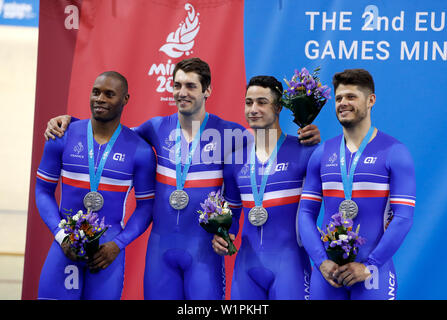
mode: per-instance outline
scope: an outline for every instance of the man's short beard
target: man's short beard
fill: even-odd
[[[355,126],[357,122],[353,121],[347,121],[338,119],[340,124],[345,128],[348,129],[353,128]]]

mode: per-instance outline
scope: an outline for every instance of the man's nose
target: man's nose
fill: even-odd
[[[185,86],[181,86],[179,90],[179,93],[178,93],[180,97],[186,97],[187,95],[187,90]]]
[[[249,110],[251,114],[255,114],[259,111],[258,110],[259,105],[258,107],[257,103],[253,103],[250,108],[250,110]]]
[[[96,102],[102,103],[105,102],[105,97],[104,93],[101,93],[97,95],[96,98]]]

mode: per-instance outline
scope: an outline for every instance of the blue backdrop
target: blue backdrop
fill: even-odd
[[[447,189],[442,184],[447,178],[446,140],[447,136],[445,120],[447,113],[444,96],[447,89],[447,34],[445,1],[437,0],[416,1],[398,0],[389,1],[341,0],[334,1],[318,0],[305,1],[283,0],[267,1],[245,0],[245,19],[244,24],[246,79],[255,75],[264,74],[273,75],[279,79],[290,78],[295,70],[305,67],[309,70],[321,65],[321,81],[331,86],[331,78],[334,73],[349,68],[364,68],[370,71],[375,80],[377,100],[372,112],[373,125],[402,141],[409,149],[415,162],[417,185],[417,199],[413,226],[402,246],[394,257],[398,280],[398,299],[446,299],[447,275],[445,271],[447,259],[443,236],[447,226]],[[341,128],[335,116],[333,95],[314,122],[320,129],[323,141],[341,133]],[[297,126],[293,123],[290,111],[284,109],[281,115],[281,126],[290,134],[296,134]]]
[[[0,25],[10,25],[19,26],[34,27],[38,27],[39,13],[39,0],[0,0]]]

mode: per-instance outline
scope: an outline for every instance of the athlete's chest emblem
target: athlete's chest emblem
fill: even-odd
[[[123,153],[114,153],[112,159],[120,162],[124,162],[125,160],[125,154]]]
[[[215,151],[217,147],[217,143],[216,142],[212,142],[207,144],[203,147],[203,151],[207,152],[214,151]]]
[[[285,162],[287,163],[278,163],[275,168],[275,172],[287,171],[289,164],[289,162]]]
[[[84,155],[80,154],[84,151],[84,147],[82,143],[83,142],[78,142],[73,148],[73,153],[70,154],[70,157],[77,158],[84,158]]]
[[[338,157],[336,153],[334,152],[328,159],[328,164],[327,162],[326,167],[333,167],[338,166]]]
[[[375,164],[377,159],[377,157],[366,157],[364,161],[364,164]]]

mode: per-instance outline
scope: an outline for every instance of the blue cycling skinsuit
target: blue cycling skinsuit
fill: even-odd
[[[118,256],[107,268],[95,273],[90,273],[85,262],[81,261],[75,262],[66,257],[60,245],[65,234],[58,226],[61,219],[66,219],[68,215],[74,215],[80,210],[86,211],[83,204],[83,198],[90,190],[87,139],[87,128],[89,120],[81,120],[72,123],[63,137],[46,142],[42,158],[37,172],[36,191],[36,203],[41,217],[56,238],[51,247],[41,272],[38,295],[38,299],[120,299],[124,280],[124,269],[125,247],[147,229],[152,219],[152,210],[155,192],[155,154],[151,147],[133,131],[123,126],[105,164],[99,184],[98,191],[104,197],[104,206],[97,213],[100,219],[105,218],[105,223],[111,226],[100,239],[100,243],[114,241],[121,250]],[[132,188],[135,190],[136,208],[124,227],[125,202]],[[100,145],[94,141],[93,150],[96,167],[106,148],[106,144]],[[58,206],[55,197],[55,190],[59,181],[61,188],[61,198]]]
[[[311,299],[396,299],[397,281],[392,258],[402,243],[412,224],[415,201],[416,186],[413,160],[407,148],[394,138],[378,130],[377,135],[369,142],[360,157],[353,177],[352,198],[358,205],[358,214],[354,221],[353,231],[360,224],[360,236],[366,239],[366,243],[360,247],[355,261],[365,264],[371,273],[371,277],[350,287],[334,288],[324,279],[319,270],[321,263],[328,258],[316,227],[316,223],[322,201],[324,201],[324,214],[322,226],[323,231],[331,220],[331,216],[339,211],[339,205],[345,198],[340,167],[340,145],[343,135],[330,139],[318,147],[312,155],[308,166],[306,179],[303,189],[299,213],[299,228],[302,241],[307,251],[315,264],[311,278]],[[346,163],[349,171],[354,155],[345,145]]]
[[[274,151],[271,156],[272,168],[267,170],[269,162],[261,163],[255,155],[250,155],[253,149],[253,142],[243,149],[246,161],[226,165],[224,174],[225,180],[225,198],[230,204],[231,208],[243,207],[244,217],[241,244],[236,260],[232,283],[231,298],[236,299],[264,300],[271,299],[308,299],[309,295],[310,267],[310,259],[300,243],[297,233],[296,223],[298,208],[308,161],[315,147],[302,146],[294,136],[287,136],[282,144],[278,143],[279,149],[274,160]],[[262,206],[267,210],[268,218],[264,225],[258,226],[252,225],[248,219],[250,209],[257,205],[254,197],[251,177],[254,173],[256,181],[256,188],[261,187],[263,176],[268,175],[265,185],[265,192],[262,200]],[[249,165],[254,162],[254,166]]]
[[[225,155],[233,150],[233,142],[224,143],[225,134],[231,135],[234,129],[240,132],[246,130],[236,123],[225,121],[214,115],[210,114],[204,127],[197,146],[192,155],[191,165],[187,173],[183,188],[189,197],[189,203],[184,209],[178,210],[171,207],[169,199],[172,192],[177,189],[176,161],[175,157],[176,133],[178,122],[178,113],[169,116],[152,118],[134,130],[153,146],[157,155],[156,184],[157,196],[154,204],[152,229],[148,242],[144,282],[144,299],[224,299],[225,281],[224,259],[212,250],[211,241],[213,235],[206,232],[199,224],[197,210],[201,210],[200,203],[204,201],[209,193],[221,189],[223,180],[223,160]],[[181,166],[184,171],[191,145],[181,134]],[[236,213],[233,218],[232,233],[237,233],[239,217]]]

